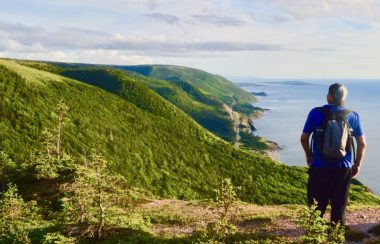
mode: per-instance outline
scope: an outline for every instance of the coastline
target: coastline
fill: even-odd
[[[260,138],[264,139],[266,144],[268,148],[267,149],[263,151],[266,155],[272,159],[272,160],[280,162],[279,151],[282,149],[277,142],[268,140],[266,138],[262,137]],[[249,123],[252,128],[251,132],[254,136],[254,132],[258,130],[257,129],[255,125],[256,120],[257,120],[263,117],[263,115],[264,117],[266,112],[270,111],[270,109],[261,108],[261,110],[257,111],[256,112],[249,120]]]
[[[270,111],[270,109],[263,108],[254,106],[254,102],[250,104],[255,108],[251,113],[243,115],[233,109],[237,102],[234,100],[230,107],[225,103],[221,104],[223,108],[228,114],[229,119],[233,121],[234,125],[234,130],[236,134],[234,142],[234,147],[240,147],[241,143],[240,142],[241,137],[240,133],[245,129],[250,135],[255,136],[255,131],[257,131],[256,125],[256,121],[264,116],[266,112]],[[251,149],[254,150],[258,150],[273,160],[282,163],[280,160],[279,151],[282,149],[277,142],[268,140],[264,137],[256,136],[263,140],[265,145],[265,149]]]
[[[265,152],[272,160],[280,162],[279,152],[281,149],[281,148],[278,144],[278,143],[272,141],[266,140],[269,146],[269,149],[265,150]]]

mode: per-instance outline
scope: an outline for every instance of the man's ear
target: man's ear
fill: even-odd
[[[330,93],[328,93],[327,96],[327,101],[328,103],[332,103],[333,101],[333,99]]]

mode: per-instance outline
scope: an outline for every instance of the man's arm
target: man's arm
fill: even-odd
[[[311,166],[312,156],[310,149],[310,148],[309,142],[310,134],[303,132],[300,139],[303,149],[305,153],[306,159],[306,161],[309,167]]]
[[[363,136],[355,137],[357,144],[357,157],[352,168],[352,177],[354,177],[358,175],[360,170],[361,164],[364,158],[366,150],[366,142],[364,134]]]

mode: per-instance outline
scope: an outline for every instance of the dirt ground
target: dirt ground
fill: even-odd
[[[175,200],[155,200],[138,205],[138,210],[146,215],[152,216],[153,222],[152,230],[155,234],[168,237],[173,236],[183,236],[190,235],[198,231],[204,231],[208,223],[211,223],[217,220],[218,214],[209,202],[198,202]],[[296,223],[300,210],[305,206],[297,205],[281,205],[261,206],[252,204],[241,203],[233,210],[234,222],[241,233],[269,233],[278,236],[285,236],[291,241],[297,241],[299,237],[303,235],[303,231]],[[352,231],[366,234],[367,238],[357,242],[352,242],[346,241],[346,243],[364,243],[370,240],[380,240],[379,238],[367,233],[369,229],[380,223],[380,206],[355,206],[348,207],[347,216],[347,224]],[[324,218],[328,218],[328,212]]]

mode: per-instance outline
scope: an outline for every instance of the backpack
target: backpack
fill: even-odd
[[[347,115],[353,111],[349,110],[345,110],[338,112],[332,112],[328,109],[323,107],[316,108],[324,114],[324,120],[320,126],[313,132],[312,143],[311,147],[313,148],[313,144],[315,143],[318,149],[326,159],[339,160],[345,157],[347,153],[352,150],[355,161],[355,154],[353,138],[352,133],[352,129],[348,123],[347,119]]]

